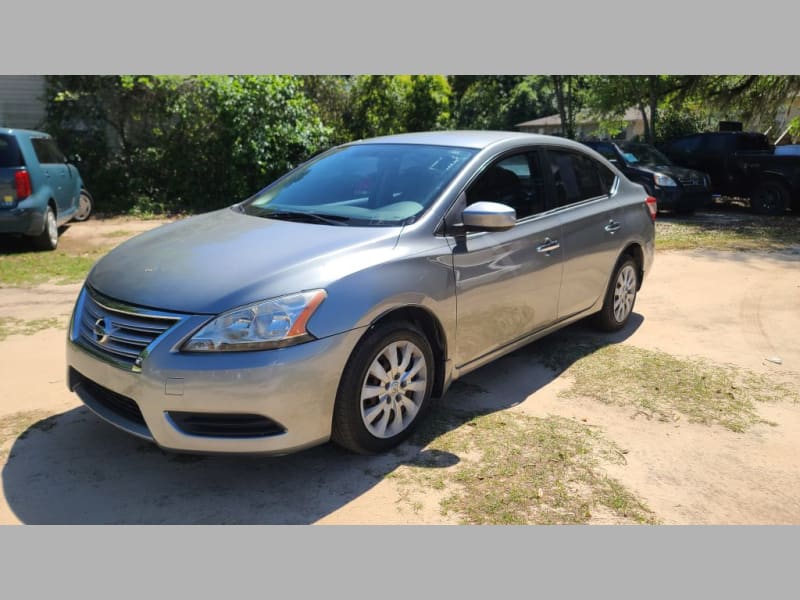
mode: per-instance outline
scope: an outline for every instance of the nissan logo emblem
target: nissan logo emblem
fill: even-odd
[[[93,329],[93,333],[95,340],[98,344],[105,344],[113,331],[112,321],[108,317],[104,317],[97,320],[94,325]]]

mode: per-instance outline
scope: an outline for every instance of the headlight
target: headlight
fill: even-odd
[[[306,331],[306,324],[315,311],[326,297],[325,290],[312,290],[254,303],[223,313],[201,328],[182,346],[181,350],[195,352],[208,352],[262,350],[297,344],[313,339],[312,335]]]
[[[654,182],[657,186],[664,187],[674,187],[678,184],[670,177],[662,173],[654,173]]]

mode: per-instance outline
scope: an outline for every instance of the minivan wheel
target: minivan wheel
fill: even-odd
[[[82,222],[87,220],[91,216],[93,205],[91,195],[85,190],[81,190],[79,198],[78,208],[72,219],[73,221]]]
[[[607,331],[615,331],[624,327],[632,314],[639,285],[639,278],[637,265],[631,257],[626,257],[617,264],[608,286],[601,311],[596,315],[595,322],[600,329]]]
[[[337,444],[356,453],[371,454],[387,450],[397,445],[413,431],[428,409],[434,378],[434,364],[431,346],[424,334],[411,324],[388,322],[369,331],[350,357],[339,387],[333,414],[332,440]]]
[[[41,234],[33,238],[33,244],[36,249],[43,250],[53,250],[57,247],[58,241],[58,229],[55,214],[52,207],[48,206],[45,214],[44,223],[44,228]]]
[[[787,187],[779,181],[773,180],[767,180],[758,184],[751,194],[750,202],[752,211],[758,214],[773,215],[779,215],[784,214],[789,204],[790,193]]]

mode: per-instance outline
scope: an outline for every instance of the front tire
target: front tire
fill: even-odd
[[[54,211],[52,207],[48,205],[44,219],[44,228],[41,234],[34,237],[32,241],[35,248],[39,250],[55,250],[58,243],[58,228]]]
[[[91,215],[93,208],[93,201],[91,195],[85,190],[81,190],[79,200],[78,208],[72,219],[73,221],[80,222],[86,221]]]
[[[368,332],[353,352],[345,369],[337,395],[333,418],[332,439],[336,444],[359,454],[373,454],[388,450],[407,438],[421,420],[429,407],[434,377],[434,361],[430,343],[421,331],[409,323],[390,322],[377,326]]]
[[[602,331],[616,331],[623,328],[627,323],[632,313],[639,284],[639,270],[635,261],[627,256],[618,262],[606,292],[602,309],[596,316],[595,323]]]

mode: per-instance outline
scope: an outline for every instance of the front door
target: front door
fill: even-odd
[[[479,201],[492,201],[509,205],[517,210],[517,225],[507,231],[469,233],[454,239],[453,260],[456,280],[457,310],[456,366],[460,367],[551,323],[556,319],[562,266],[562,252],[559,246],[560,224],[558,216],[547,212],[546,185],[539,151],[532,150],[504,157],[488,166],[466,192],[467,205]]]

